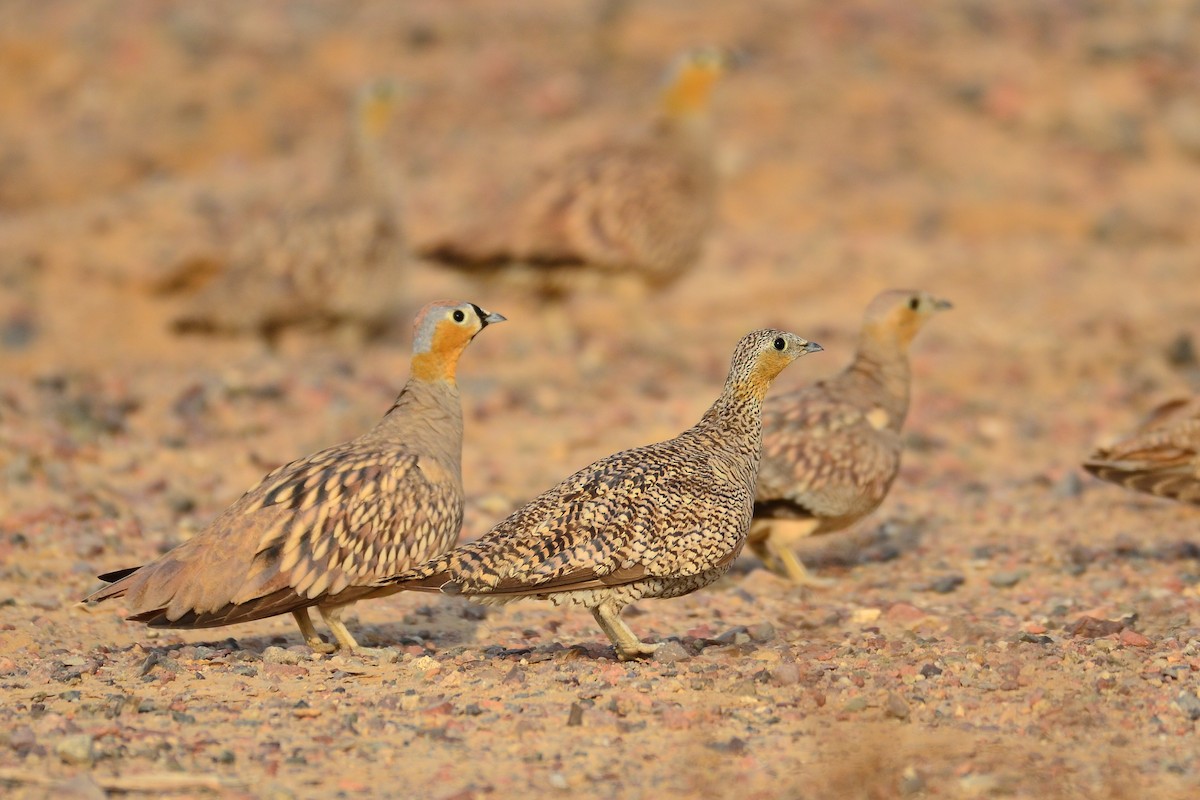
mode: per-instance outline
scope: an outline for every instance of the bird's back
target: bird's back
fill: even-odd
[[[1184,502],[1200,504],[1200,399],[1173,401],[1157,408],[1134,434],[1107,448],[1100,448],[1084,463],[1084,467],[1099,478],[1139,491]]]
[[[569,591],[631,583],[651,576],[692,575],[733,559],[750,518],[754,460],[749,454],[722,447],[694,428],[676,438],[614,454],[580,470],[511,515],[481,537],[400,578],[405,588],[428,588],[466,594],[534,594]]]

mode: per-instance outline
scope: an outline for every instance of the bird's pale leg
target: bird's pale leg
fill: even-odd
[[[614,645],[619,660],[624,661],[635,659],[653,654],[661,644],[643,643],[622,620],[619,613],[620,609],[610,601],[606,601],[592,609],[593,615],[599,625]]]
[[[293,616],[300,629],[306,643],[314,652],[325,653],[333,653],[336,647],[323,641],[317,632],[310,618],[307,607],[291,611]]]
[[[342,612],[352,604],[319,607],[322,617],[337,641],[340,648],[349,651],[361,650],[356,640],[347,628],[341,618]]]
[[[813,575],[805,566],[792,549],[793,544],[812,535],[820,527],[817,520],[776,520],[771,521],[765,539],[752,543],[752,549],[763,558],[765,565],[778,574],[782,574],[797,585],[815,588],[828,588],[837,584],[834,580]]]

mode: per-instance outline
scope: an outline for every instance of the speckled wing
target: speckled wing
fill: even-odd
[[[1090,472],[1100,478],[1138,491],[1200,505],[1200,399],[1172,401],[1158,408],[1135,434],[1110,447],[1097,450],[1083,465]]]
[[[156,562],[126,576],[92,599],[123,595],[135,613],[129,618],[159,627],[210,627],[260,619],[333,599],[339,603],[387,593],[372,585],[374,577],[396,573],[446,550],[461,529],[462,503],[456,484],[427,479],[416,456],[395,450],[361,449],[351,442],[280,467],[229,508],[208,528]]]
[[[459,531],[462,513],[456,485],[429,481],[414,454],[391,451],[355,451],[352,447],[332,448],[273,472],[244,502],[243,513],[270,513],[275,519],[260,535],[250,586],[274,573],[286,576],[288,585],[299,595],[310,600],[338,594],[380,575],[394,574],[441,551]]]
[[[873,412],[823,393],[820,385],[804,392],[801,400],[797,395],[785,395],[767,402],[764,412],[764,442],[756,492],[755,516],[794,518],[818,517],[830,519],[861,516],[880,505],[898,471],[902,449],[899,434],[887,427]]]
[[[399,579],[408,588],[439,588],[450,593],[527,595],[615,586],[657,576],[687,577],[731,562],[740,548],[739,529],[749,522],[750,492],[734,487],[714,498],[714,490],[725,484],[710,463],[701,459],[673,458],[670,464],[657,463],[650,447],[623,452],[619,460],[604,460],[560,483],[476,540]]]

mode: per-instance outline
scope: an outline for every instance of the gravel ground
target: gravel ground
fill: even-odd
[[[285,3],[26,2],[0,8],[0,781],[8,796],[434,797],[809,797],[1187,798],[1200,791],[1200,518],[1197,511],[1092,481],[1076,465],[1093,446],[1128,429],[1159,400],[1200,390],[1200,368],[1190,345],[1200,333],[1200,11],[1193,4],[765,2]],[[652,662],[619,663],[589,614],[533,602],[483,610],[452,598],[402,595],[359,605],[351,623],[374,654],[314,656],[287,617],[205,632],[154,632],[122,621],[119,606],[79,607],[97,573],[138,563],[187,538],[274,466],[360,432],[386,409],[407,373],[408,325],[365,345],[298,332],[279,343],[175,335],[167,323],[189,298],[187,280],[220,246],[203,208],[245,217],[325,179],[344,132],[344,98],[367,79],[392,74],[404,86],[402,116],[387,145],[403,178],[407,235],[422,242],[493,201],[539,161],[579,141],[621,130],[652,97],[656,72],[681,46],[712,41],[739,48],[745,62],[717,94],[722,213],[702,263],[676,286],[637,301],[600,287],[542,307],[515,281],[472,282],[421,263],[406,264],[401,319],[435,296],[466,297],[511,319],[473,344],[460,367],[466,418],[467,538],[591,459],[673,434],[695,421],[718,391],[735,341],[751,327],[784,326],[826,346],[779,379],[785,389],[837,371],[850,357],[862,308],[883,287],[923,287],[955,303],[913,346],[915,385],[905,464],[885,506],[848,532],[812,542],[805,559],[837,588],[804,593],[745,559],[719,584],[679,600],[641,603],[626,614],[639,635],[669,642]]]

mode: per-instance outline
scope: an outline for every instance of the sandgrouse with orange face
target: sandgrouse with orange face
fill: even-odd
[[[420,248],[423,256],[465,271],[489,271],[520,263],[531,267],[548,294],[561,288],[555,280],[577,275],[580,268],[635,276],[650,287],[666,285],[686,272],[698,259],[715,215],[717,194],[709,100],[714,85],[727,68],[730,60],[720,51],[705,49],[683,54],[670,69],[657,114],[645,130],[567,154],[562,161],[544,168],[512,207],[501,210],[462,231]]]
[[[1193,504],[1200,504],[1200,398],[1175,400],[1158,406],[1135,432],[1110,446],[1097,449],[1083,464],[1084,468],[1097,477],[1134,490]]]
[[[168,628],[209,628],[292,613],[308,645],[325,653],[333,650],[316,633],[307,609],[317,606],[341,648],[355,649],[358,645],[340,618],[346,607],[358,600],[390,594],[398,589],[378,586],[376,582],[442,554],[454,544],[462,526],[464,498],[461,470],[463,423],[456,371],[460,356],[478,332],[505,317],[464,302],[437,302],[427,305],[415,319],[411,376],[388,413],[372,430],[358,438],[292,462],[273,471],[196,536],[148,564],[99,576],[110,583],[84,600],[88,603],[120,599],[131,620]]]
[[[782,369],[797,358],[822,348],[791,333],[762,329],[745,336],[736,348],[728,378],[719,397],[697,424],[673,439],[620,452],[584,468],[522,507],[478,539],[382,584],[390,588],[458,594],[481,603],[504,603],[528,597],[585,606],[615,646],[618,658],[626,660],[652,653],[657,646],[641,642],[619,616],[623,607],[645,597],[677,597],[704,587],[724,574],[742,549],[750,520],[761,441],[761,408],[768,387]]]
[[[951,305],[922,291],[894,290],[880,293],[867,308],[854,361],[837,376],[796,391],[774,396],[764,408],[764,442],[749,543],[767,567],[798,583],[819,585],[825,582],[809,574],[791,547],[802,538],[841,530],[875,510],[884,500],[899,469],[902,447],[901,430],[908,411],[911,379],[907,351],[915,335],[932,316]]]

